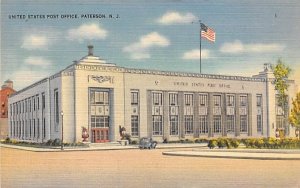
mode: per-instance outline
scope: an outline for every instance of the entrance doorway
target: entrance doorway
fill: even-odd
[[[109,142],[109,133],[108,128],[92,128],[92,142],[94,143],[98,143]]]

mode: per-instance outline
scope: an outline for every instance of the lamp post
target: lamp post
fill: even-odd
[[[64,114],[62,110],[61,112],[61,123],[62,121],[61,126],[61,150],[64,150],[63,141],[63,116]]]

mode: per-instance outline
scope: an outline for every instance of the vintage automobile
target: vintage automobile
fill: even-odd
[[[152,138],[151,138],[144,137],[140,139],[139,146],[140,149],[155,149],[157,145],[157,142],[152,140]]]

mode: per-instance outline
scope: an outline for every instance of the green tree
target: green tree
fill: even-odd
[[[275,80],[275,89],[277,90],[278,94],[278,102],[280,106],[285,107],[287,106],[288,102],[288,97],[287,93],[288,87],[289,86],[287,82],[291,71],[291,69],[286,65],[284,63],[280,58],[279,60],[278,58],[277,63],[273,69]],[[282,109],[285,110],[287,109]]]
[[[300,93],[299,91],[296,95],[296,98],[292,100],[292,107],[291,112],[289,117],[289,121],[293,127],[294,126],[298,131],[300,128]]]
[[[291,72],[291,68],[290,70],[289,66],[285,65],[283,61],[279,58],[277,61],[276,65],[273,68],[274,75],[275,79],[274,83],[275,85],[275,89],[277,90],[277,94],[278,106],[281,106],[282,108],[285,120],[283,121],[287,122],[288,115],[287,117],[288,111],[288,97],[287,93],[288,89],[288,78]]]

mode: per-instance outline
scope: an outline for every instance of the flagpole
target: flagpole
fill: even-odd
[[[199,43],[200,47],[200,53],[199,51],[200,55],[199,53],[200,57],[199,59],[200,63],[199,61],[200,65],[199,63],[200,69],[200,75],[201,73],[201,41],[202,33],[201,24],[201,20],[199,20],[200,28],[200,43],[199,41],[200,45]]]

